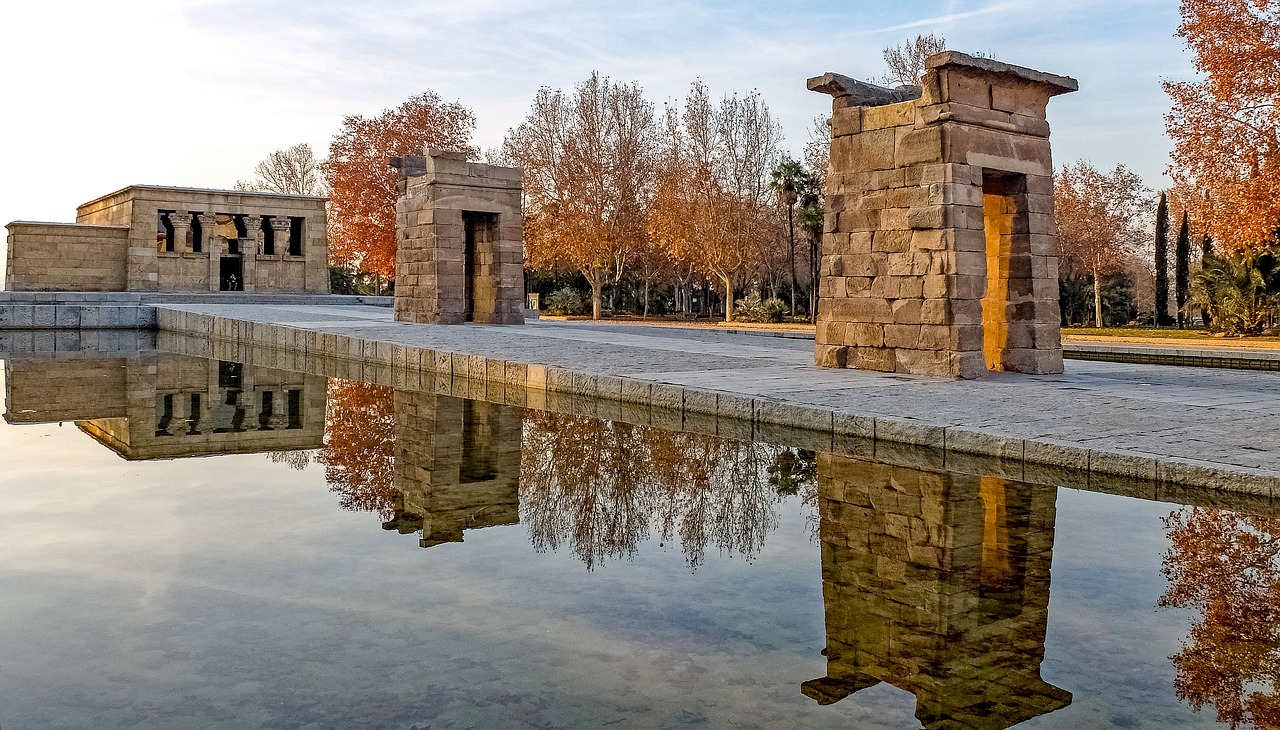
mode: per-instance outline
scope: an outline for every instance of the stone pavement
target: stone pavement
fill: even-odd
[[[1185,484],[1280,496],[1280,376],[1256,372],[1070,360],[1063,375],[994,374],[980,381],[964,381],[815,367],[811,341],[729,334],[712,330],[543,321],[512,327],[396,323],[386,308],[350,306],[157,305],[161,330],[241,340],[254,344],[413,367],[452,370],[453,376],[505,379],[527,387],[648,404],[693,413],[705,413],[936,448],[1172,484]]]

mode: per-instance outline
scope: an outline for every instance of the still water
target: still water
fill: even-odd
[[[230,362],[151,352],[130,357],[22,355],[5,363],[5,424],[0,424],[0,728],[382,728],[509,727],[1032,728],[1273,726],[1277,717],[1279,520],[1266,505],[1213,509],[1013,480],[978,468],[958,473],[846,443],[823,448],[775,434],[770,443],[688,432]]]

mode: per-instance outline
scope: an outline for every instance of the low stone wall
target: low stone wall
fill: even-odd
[[[0,292],[0,330],[22,330],[135,329],[154,330],[157,326],[154,304],[238,304],[316,306],[369,306],[392,307],[393,297],[324,295],[250,294],[235,292],[201,294],[197,293],[57,292]]]
[[[122,291],[127,287],[126,262],[129,228],[124,226],[88,225],[18,221],[8,224],[7,259],[5,285],[6,291],[68,291],[99,292]]]
[[[949,427],[906,418],[864,415],[818,406],[648,381],[636,378],[603,375],[431,349],[314,330],[159,307],[158,320],[162,338],[172,333],[194,336],[208,350],[188,353],[251,363],[254,349],[266,350],[274,363],[264,366],[305,370],[315,359],[333,364],[332,376],[398,386],[412,378],[441,384],[451,394],[543,409],[555,401],[557,408],[613,420],[617,414],[633,410],[643,412],[642,425],[709,433],[730,438],[771,440],[771,433],[790,441],[805,433],[803,448],[852,452],[869,447],[878,460],[885,451],[902,450],[905,464],[951,469],[974,457],[983,457],[985,473],[1022,481],[1107,491],[1114,482],[1145,484],[1150,499],[1166,490],[1178,491],[1188,486],[1255,495],[1267,500],[1280,492],[1280,475],[1272,471],[1120,450],[1092,449],[1073,443],[1017,438],[969,427]],[[457,380],[480,384],[470,394],[456,390]]]

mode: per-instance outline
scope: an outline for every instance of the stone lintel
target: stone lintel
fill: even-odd
[[[828,72],[820,76],[808,79],[807,86],[809,90],[830,95],[836,100],[844,102],[844,106],[856,106],[867,107],[882,106],[921,98],[921,89],[917,86],[906,86],[893,89],[858,80],[833,72]]]
[[[1077,91],[1079,87],[1077,79],[1049,73],[985,58],[980,58],[956,51],[945,51],[928,57],[925,63],[926,69],[939,69],[951,67],[969,68],[996,75],[1011,76],[1023,81],[1044,86],[1051,96]]]

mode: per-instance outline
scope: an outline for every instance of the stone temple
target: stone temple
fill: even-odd
[[[1074,79],[949,51],[929,57],[920,87],[889,89],[830,73],[809,80],[808,88],[834,97],[815,353],[818,365],[973,379],[991,371],[1062,373],[1056,233],[1053,216],[1052,163],[1045,110],[1050,97],[1078,90]]]
[[[330,293],[325,197],[147,185],[133,185],[78,206],[75,224],[17,221],[8,224],[6,291],[117,292],[173,292]]]

